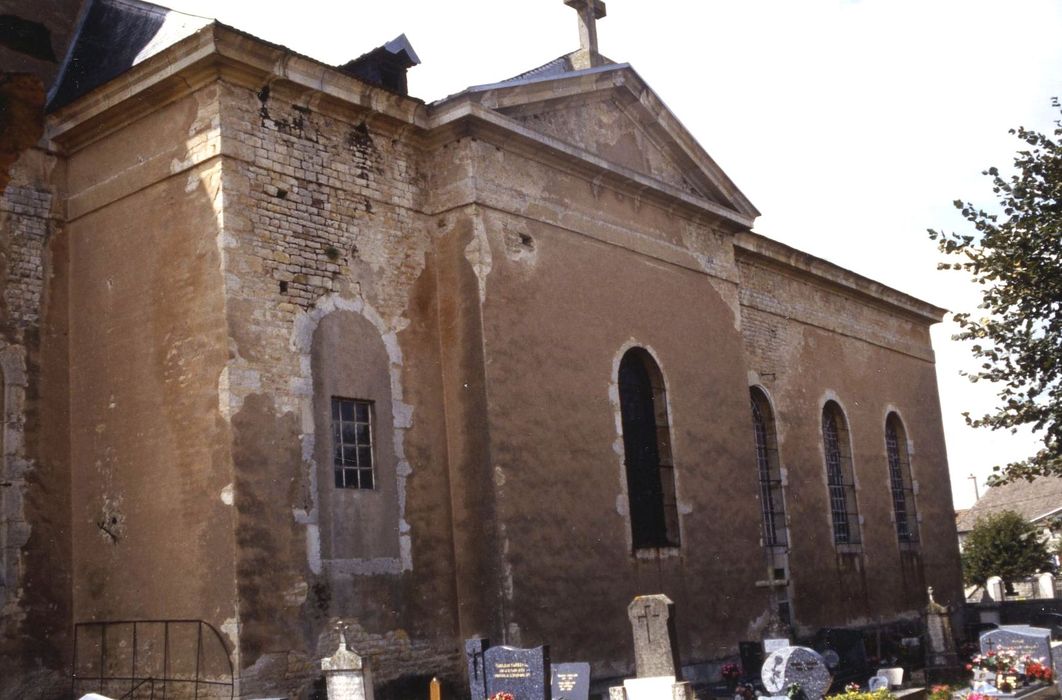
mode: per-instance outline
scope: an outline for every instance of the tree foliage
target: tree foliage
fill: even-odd
[[[1007,581],[1023,578],[1038,572],[1049,571],[1054,572],[1056,567],[1039,528],[1011,510],[979,518],[972,530],[963,542],[962,563],[964,580],[969,585],[984,585],[989,577],[998,576]]]
[[[1004,177],[994,166],[983,173],[991,177],[999,211],[989,213],[961,199],[953,202],[973,228],[973,234],[943,233],[930,229],[930,237],[938,242],[939,250],[960,261],[940,264],[939,268],[966,271],[982,287],[981,318],[963,312],[953,316],[961,329],[954,339],[973,341],[972,352],[982,363],[978,371],[966,374],[972,382],[986,380],[1000,386],[995,410],[980,417],[964,414],[969,426],[1015,430],[1026,425],[1043,438],[1043,448],[1029,458],[996,468],[990,483],[1005,483],[1020,478],[1031,480],[1038,475],[1062,475],[1062,140],[1062,118],[1050,136],[1021,128],[1010,131],[1026,145],[1015,157],[1015,173]],[[1058,98],[1051,102],[1062,113]]]

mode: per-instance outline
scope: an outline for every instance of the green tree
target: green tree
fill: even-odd
[[[963,542],[962,563],[964,580],[969,585],[983,585],[990,576],[998,576],[1007,582],[1045,571],[1055,572],[1056,566],[1038,527],[1026,521],[1014,511],[1003,511],[979,519],[972,530]]]
[[[1029,458],[996,468],[990,483],[1004,483],[1020,478],[1031,480],[1038,475],[1062,475],[1062,143],[1062,118],[1053,131],[1055,138],[1022,128],[1011,130],[1026,146],[1015,158],[1015,173],[1005,177],[994,167],[983,173],[992,178],[993,190],[999,199],[997,212],[990,213],[961,200],[953,202],[975,231],[971,234],[943,233],[930,229],[930,238],[938,241],[939,249],[960,261],[940,264],[939,268],[966,271],[982,286],[981,318],[967,313],[954,314],[960,330],[955,339],[973,341],[972,352],[982,363],[978,371],[967,374],[972,382],[984,380],[1000,385],[995,411],[979,417],[963,414],[970,426],[1014,430],[1028,425],[1036,435],[1042,433],[1043,448]],[[1062,111],[1057,97],[1051,103]]]

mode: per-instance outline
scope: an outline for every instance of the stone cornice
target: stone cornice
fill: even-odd
[[[322,110],[354,111],[373,115],[376,120],[393,122],[399,125],[423,127],[427,122],[424,102],[368,84],[327,65],[221,24],[214,22],[50,115],[47,121],[46,137],[57,150],[72,152],[215,80],[221,79],[256,90],[278,81],[290,89],[305,91],[306,99]]]
[[[753,221],[760,213],[629,64],[621,63],[553,76],[531,78],[475,87],[431,105],[433,114],[438,111],[444,112],[457,101],[472,101],[494,110],[515,114],[556,109],[571,101],[585,102],[587,96],[607,93],[626,108],[640,113],[643,117],[640,121],[656,144],[672,144],[681,161],[680,165],[688,177],[715,192],[737,212]]]
[[[664,209],[681,212],[689,219],[737,231],[750,228],[755,219],[727,207],[683,191],[673,186],[602,158],[586,150],[528,128],[518,122],[473,101],[456,100],[433,112],[426,141],[429,148],[436,148],[463,137],[479,138],[529,158],[586,178],[595,186],[613,188],[630,196],[650,200]]]
[[[861,301],[907,317],[926,325],[930,325],[941,322],[947,310],[928,303],[822,259],[749,231],[740,232],[734,237],[735,257],[738,262],[746,261],[751,263],[764,265],[808,279],[814,283],[838,290]]]

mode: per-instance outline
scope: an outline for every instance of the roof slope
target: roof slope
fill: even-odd
[[[54,110],[71,102],[210,23],[212,19],[178,12],[141,0],[89,0],[88,7],[82,17],[49,98],[48,110]]]
[[[1032,481],[1020,480],[1007,485],[990,487],[975,505],[957,515],[957,528],[960,533],[972,530],[977,520],[983,517],[1008,510],[1014,511],[1030,522],[1035,522],[1062,509],[1062,477],[1040,477]]]

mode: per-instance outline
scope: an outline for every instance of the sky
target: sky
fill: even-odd
[[[1020,144],[1007,130],[1020,125],[1047,132],[1059,116],[1049,100],[1062,94],[1062,0],[607,0],[608,15],[597,23],[601,53],[618,62],[629,62],[761,212],[755,231],[950,310],[976,312],[979,291],[963,274],[935,270],[941,258],[925,229],[966,230],[951,202],[961,198],[987,208],[994,202],[989,179],[980,173],[991,165],[1007,171]],[[503,80],[579,47],[576,16],[561,0],[410,0],[386,2],[307,0],[283,4],[254,0],[160,0],[175,10],[208,16],[330,64],[341,64],[405,32],[423,63],[409,71],[410,94],[430,102],[468,87]],[[957,329],[950,321],[934,326],[933,339],[955,507],[966,508],[974,502],[974,476],[982,494],[993,465],[1019,459],[1035,451],[1036,437],[969,429],[960,414],[991,411],[996,395],[991,385],[970,383],[959,371],[977,369],[966,346],[950,339]]]

